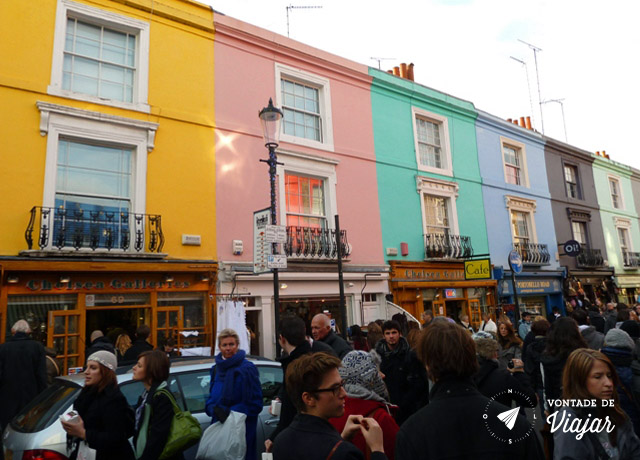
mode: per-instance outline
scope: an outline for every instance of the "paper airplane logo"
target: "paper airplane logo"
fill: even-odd
[[[512,430],[517,419],[517,416],[519,412],[520,406],[515,408],[498,414],[498,419],[504,423],[509,430]]]

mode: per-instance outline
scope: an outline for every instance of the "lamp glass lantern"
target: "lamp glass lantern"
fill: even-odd
[[[270,147],[277,147],[279,144],[281,121],[283,117],[283,112],[272,104],[272,100],[270,97],[268,106],[259,111],[259,116],[263,131],[263,137],[265,142],[265,146]]]

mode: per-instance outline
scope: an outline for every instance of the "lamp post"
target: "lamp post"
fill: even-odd
[[[278,163],[276,149],[279,145],[280,127],[281,121],[283,114],[281,110],[274,106],[270,97],[268,106],[259,111],[259,117],[261,122],[265,144],[269,151],[269,160],[260,159],[261,162],[267,163],[269,167],[270,189],[270,197],[271,225],[277,225],[276,208],[276,179],[277,165],[283,163]],[[275,330],[276,340],[276,356],[280,356],[280,347],[278,339],[279,315],[279,284],[278,269],[273,267],[274,311]],[[273,243],[272,250],[273,255],[277,252],[277,244]]]

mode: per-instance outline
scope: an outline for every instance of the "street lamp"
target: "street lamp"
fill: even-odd
[[[270,97],[268,106],[259,111],[259,117],[261,122],[265,144],[269,151],[269,160],[260,159],[261,162],[267,163],[269,167],[270,189],[270,202],[271,222],[272,226],[277,224],[276,211],[276,186],[275,182],[278,163],[276,149],[279,144],[280,126],[283,115],[281,110],[274,106]],[[278,339],[279,315],[279,288],[278,269],[273,267],[274,311],[274,315],[276,339],[276,356],[280,355],[280,347]],[[272,249],[274,255],[277,251],[277,247],[274,242]]]

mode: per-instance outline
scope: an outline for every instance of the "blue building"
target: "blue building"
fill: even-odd
[[[544,156],[544,142],[542,136],[525,126],[500,119],[480,110],[476,123],[479,160],[490,256],[494,269],[494,276],[498,283],[498,306],[513,317],[515,302],[508,259],[510,251],[515,250],[520,254],[523,264],[523,271],[516,276],[516,288],[521,312],[527,311],[549,317],[554,306],[564,312],[562,291],[564,274],[558,263],[558,252]]]

